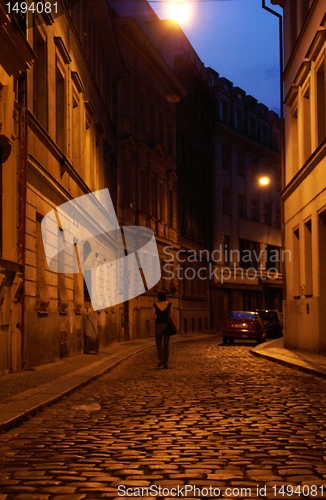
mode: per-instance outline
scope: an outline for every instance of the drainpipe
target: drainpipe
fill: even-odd
[[[284,94],[283,81],[284,59],[283,22],[283,16],[279,13],[266,5],[266,0],[262,0],[262,8],[278,18],[279,24],[279,54],[280,76],[280,112],[281,124],[280,128],[281,136],[281,174],[282,184],[281,189],[284,190],[286,177],[285,176],[285,140],[284,117]],[[284,210],[284,206],[281,192],[281,224],[282,228],[281,231],[282,249],[284,249],[285,237]],[[282,285],[283,295],[283,305],[285,304],[286,294],[286,275],[284,262],[282,265],[282,279],[283,287]]]
[[[18,79],[18,92],[19,114],[19,165],[18,169],[19,177],[19,231],[18,238],[19,242],[18,249],[18,261],[21,267],[23,286],[23,291],[21,301],[21,316],[20,321],[21,343],[21,368],[24,369],[25,361],[25,277],[25,258],[26,236],[26,194],[27,172],[27,76],[26,72]]]
[[[266,0],[262,0],[262,5],[263,9],[277,17],[279,22],[279,54],[280,76],[280,116],[282,120],[284,118],[283,105],[284,98],[283,83],[283,70],[284,66],[283,43],[283,16],[279,13],[266,5]]]

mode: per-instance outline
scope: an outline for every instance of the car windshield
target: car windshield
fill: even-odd
[[[253,312],[247,312],[239,311],[237,312],[232,312],[229,317],[229,319],[250,320],[254,320],[257,319],[257,313]]]
[[[279,319],[276,311],[258,311],[259,316],[260,316],[263,321],[279,321]]]

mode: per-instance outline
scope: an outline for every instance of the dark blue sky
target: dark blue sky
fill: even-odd
[[[262,9],[262,0],[223,0],[195,1],[191,0],[190,4],[193,9],[192,19],[186,24],[180,25],[204,64],[216,70],[220,75],[225,77],[274,111],[279,112],[279,25],[278,18]],[[161,19],[167,19],[166,3],[162,2],[149,2]],[[265,4],[274,9],[278,8],[271,5],[269,0]]]

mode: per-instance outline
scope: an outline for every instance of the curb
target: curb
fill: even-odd
[[[265,353],[259,350],[250,349],[250,353],[255,356],[263,358],[269,361],[277,363],[290,368],[293,368],[299,371],[317,376],[319,377],[326,378],[326,370],[325,372],[315,368],[311,367],[298,363],[292,362],[289,358],[283,357],[280,355],[273,355]]]
[[[9,403],[0,408],[0,433],[6,432],[20,425],[24,422],[42,411],[46,408],[58,402],[62,399],[76,390],[85,386],[111,370],[118,365],[132,356],[151,348],[155,348],[155,339],[151,337],[145,345],[132,348],[132,351],[127,353],[114,355],[109,359],[104,359],[82,368],[68,375],[56,379],[40,387],[40,390],[22,400]],[[193,337],[188,337],[176,336],[176,338],[171,339],[172,343],[179,343],[189,341],[194,341],[212,337],[212,334],[199,334]]]
[[[92,375],[72,375],[70,378],[70,387],[67,388],[50,397],[49,396],[50,389],[42,392],[42,390],[35,395],[31,396],[20,402],[8,403],[6,408],[0,409],[0,433],[6,432],[11,429],[20,425],[25,421],[42,411],[47,407],[52,405],[58,402],[62,399],[76,390],[85,386],[111,370],[116,366],[130,357],[153,346],[151,345],[147,345],[139,348],[118,359],[105,360],[102,364],[106,364],[107,365]],[[25,405],[26,403],[31,405],[30,407],[20,413],[16,412],[18,411],[13,409],[19,405]],[[12,417],[8,416],[7,421],[1,417],[11,413],[18,413]],[[44,401],[33,403],[33,399],[39,399],[40,397]],[[50,384],[54,385],[61,379],[57,379]],[[67,381],[67,377],[64,377]]]

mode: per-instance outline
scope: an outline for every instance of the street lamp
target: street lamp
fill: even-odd
[[[174,21],[180,25],[184,25],[188,23],[193,15],[193,4],[199,1],[208,1],[206,0],[147,0],[151,4],[165,4],[165,14],[169,20]]]
[[[271,184],[271,180],[269,176],[261,176],[258,180],[259,185],[263,187],[266,187],[270,185]]]
[[[191,16],[191,6],[187,2],[179,0],[177,1],[172,0],[167,3],[168,18],[172,19],[178,23],[179,24],[185,24],[190,20]]]

